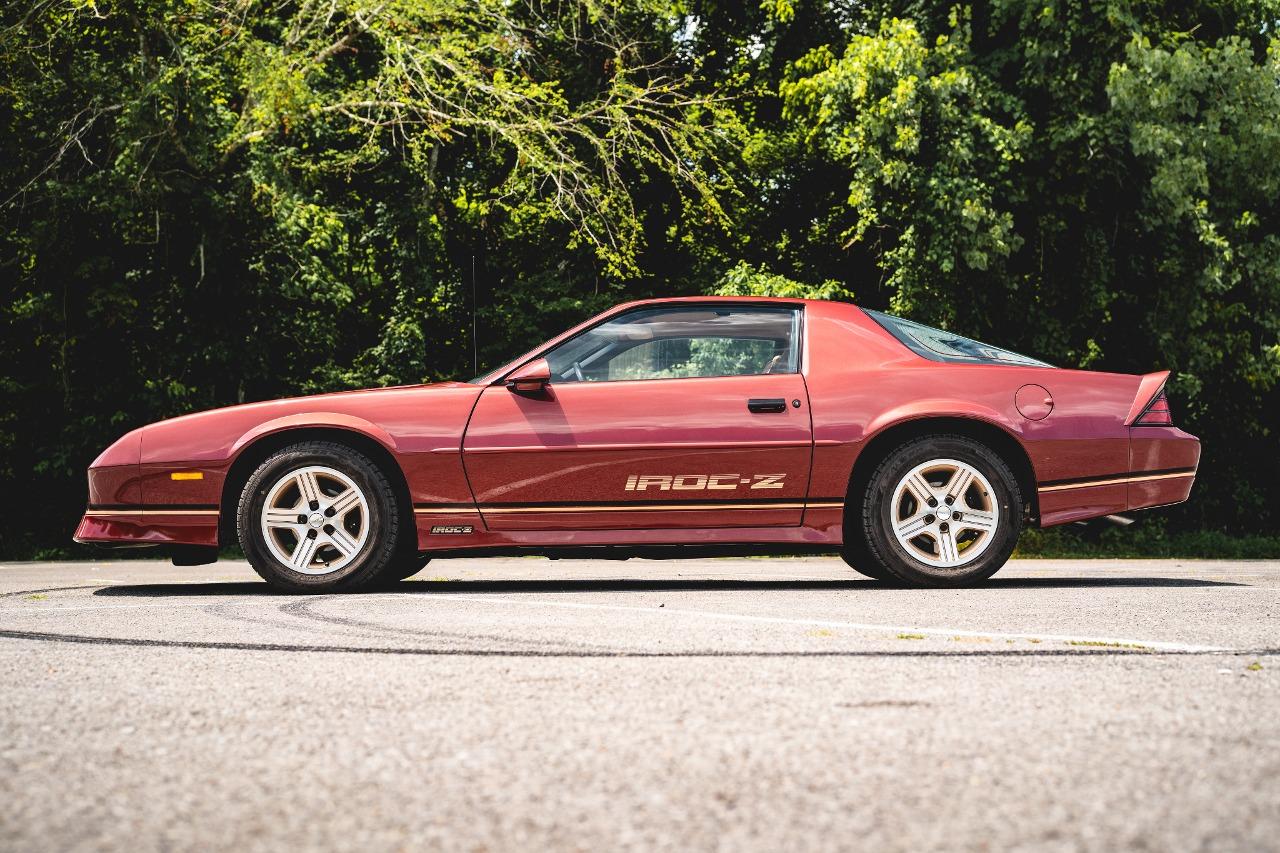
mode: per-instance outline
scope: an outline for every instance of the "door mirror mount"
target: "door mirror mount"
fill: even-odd
[[[551,377],[548,361],[544,358],[539,358],[526,364],[508,376],[505,384],[508,390],[514,393],[527,396],[534,396],[544,393],[550,384]]]

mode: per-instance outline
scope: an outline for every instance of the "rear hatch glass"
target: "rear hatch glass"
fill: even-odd
[[[899,317],[868,309],[862,309],[874,320],[907,347],[920,356],[935,361],[957,363],[1000,364],[1041,367],[1053,367],[1042,361],[950,332],[930,327]]]

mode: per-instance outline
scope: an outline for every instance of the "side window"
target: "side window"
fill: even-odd
[[[686,305],[633,311],[607,321],[563,343],[546,355],[554,382],[645,380],[799,372],[799,309],[784,307],[758,307]]]

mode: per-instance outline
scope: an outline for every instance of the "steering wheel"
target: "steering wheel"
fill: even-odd
[[[577,381],[586,381],[579,361],[572,362],[572,368]]]

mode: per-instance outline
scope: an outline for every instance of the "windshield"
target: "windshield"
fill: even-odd
[[[958,363],[1003,364],[1040,367],[1053,367],[1045,362],[953,333],[926,326],[903,318],[864,308],[868,315],[915,353],[931,360]]]

